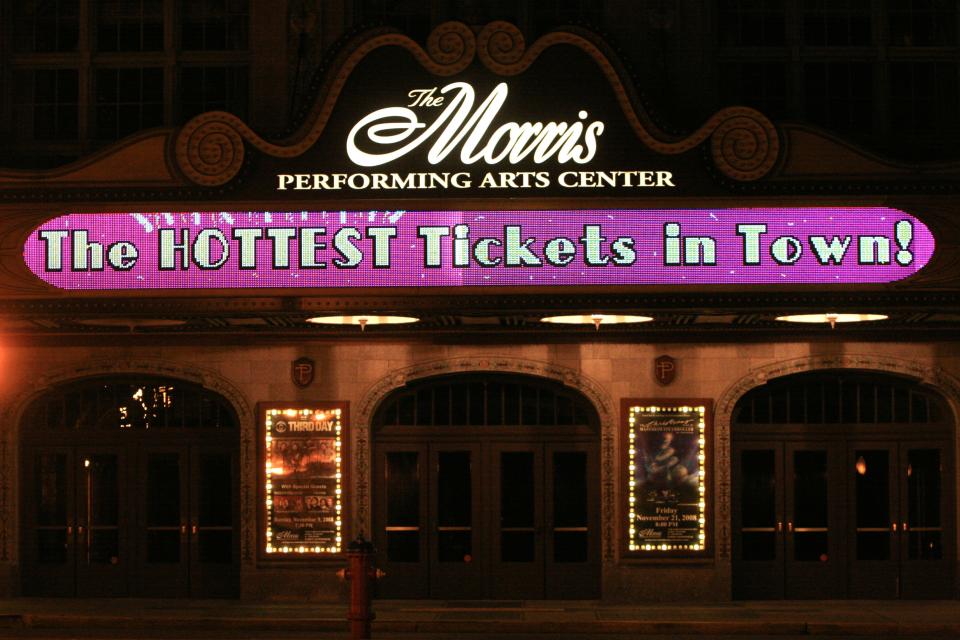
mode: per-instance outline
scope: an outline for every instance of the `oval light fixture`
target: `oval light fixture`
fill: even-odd
[[[847,313],[827,312],[822,313],[790,315],[780,316],[775,319],[779,321],[803,323],[828,323],[833,329],[837,323],[843,323],[886,320],[889,316],[881,314],[861,314]]]
[[[596,313],[587,315],[565,315],[545,317],[541,318],[541,322],[557,324],[592,324],[598,330],[601,324],[607,325],[650,322],[654,318],[647,316],[633,315],[604,314]]]
[[[339,316],[324,316],[307,318],[306,322],[316,324],[339,325],[358,325],[363,331],[367,325],[381,325],[406,324],[418,322],[420,318],[404,316],[384,315],[341,315]]]

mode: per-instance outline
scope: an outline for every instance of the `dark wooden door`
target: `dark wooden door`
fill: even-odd
[[[373,540],[377,551],[377,563],[387,576],[376,584],[377,596],[384,598],[429,598],[429,567],[430,549],[428,537],[428,484],[426,480],[429,461],[427,444],[390,443],[378,444],[374,469],[375,503]]]
[[[570,444],[545,444],[544,464],[545,479],[544,512],[546,519],[546,533],[544,541],[545,575],[544,585],[545,597],[553,599],[591,599],[599,597],[600,563],[599,491],[594,489],[600,486],[597,459],[597,448],[591,444]]]
[[[910,442],[900,444],[899,475],[900,479],[899,538],[900,570],[900,596],[904,598],[949,598],[956,596],[956,565],[955,499],[951,479],[955,478],[949,442]]]
[[[788,599],[816,599],[844,597],[845,548],[843,542],[844,533],[842,523],[844,513],[842,501],[845,497],[841,449],[835,443],[815,442],[785,444],[783,485],[785,512],[783,518],[786,522],[784,564],[784,596]]]
[[[733,449],[733,596],[738,599],[778,599],[784,597],[784,536],[783,445],[777,442],[751,442],[735,445]]]
[[[140,524],[136,531],[139,564],[137,572],[139,594],[146,597],[184,597],[189,595],[190,572],[189,567],[189,448],[185,446],[148,446],[141,450],[137,487],[138,499],[140,503]]]
[[[734,597],[744,599],[792,599],[845,597],[844,579],[845,563],[842,464],[841,450],[834,444],[823,442],[792,443],[755,441],[734,446],[734,517],[733,546]]]
[[[23,585],[24,594],[28,596],[73,596],[76,590],[77,537],[76,476],[75,451],[68,447],[46,447],[42,449],[25,449],[22,461],[22,481],[25,489],[22,507],[23,534],[20,541],[22,553]]]
[[[848,482],[848,496],[847,542],[849,554],[848,596],[855,599],[886,599],[898,597],[900,576],[899,521],[899,448],[895,442],[853,441],[848,444],[846,459],[846,478]]]
[[[74,457],[75,464],[76,562],[76,593],[85,597],[115,597],[129,595],[128,580],[134,556],[129,534],[131,511],[127,484],[128,460],[127,453],[123,448],[107,446],[77,447]]]
[[[531,443],[518,444],[495,444],[490,455],[492,483],[490,495],[492,499],[490,579],[491,597],[508,599],[515,598],[539,599],[544,597],[545,556],[545,538],[550,535],[545,530],[544,470],[542,445]]]
[[[455,598],[483,598],[486,593],[486,566],[489,558],[483,504],[489,504],[487,496],[482,495],[484,467],[481,460],[481,446],[476,443],[445,443],[430,446],[430,467],[428,476],[430,503],[428,518],[429,525],[430,591],[432,597]]]
[[[376,461],[375,543],[379,562],[388,576],[377,586],[378,597],[397,598],[429,597],[451,599],[493,598],[526,599],[556,598],[571,599],[599,597],[600,534],[599,529],[599,483],[596,447],[586,443],[443,441],[432,444],[378,443]]]
[[[189,534],[190,596],[195,597],[239,597],[239,519],[238,462],[235,450],[209,445],[194,445],[191,449],[189,473]]]

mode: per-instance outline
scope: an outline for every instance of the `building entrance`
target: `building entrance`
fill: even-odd
[[[22,549],[23,590],[26,595],[51,596],[230,597],[238,595],[238,560],[237,421],[225,400],[199,387],[177,381],[144,380],[133,383],[89,379],[54,391],[34,403],[25,414],[22,432]]]
[[[566,388],[533,378],[457,376],[418,382],[390,396],[377,414],[375,445],[375,544],[387,578],[379,585],[379,596],[395,598],[595,598],[599,596],[599,491],[596,414],[585,398]]]
[[[937,395],[903,379],[842,373],[820,373],[789,376],[752,391],[741,400],[735,413],[733,457],[734,484],[733,507],[734,596],[738,598],[952,598],[955,593],[956,554],[953,485],[952,425],[946,405]]]

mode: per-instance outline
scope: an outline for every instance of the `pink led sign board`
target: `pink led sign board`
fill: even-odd
[[[913,275],[931,259],[935,241],[928,227],[907,213],[884,207],[830,207],[826,208],[755,208],[676,210],[264,212],[218,212],[69,214],[51,220],[32,232],[23,249],[27,266],[43,281],[67,290],[262,288],[664,285],[835,284],[887,283]]]

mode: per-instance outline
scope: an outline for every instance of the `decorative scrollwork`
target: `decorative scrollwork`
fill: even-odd
[[[202,114],[194,118],[185,125],[177,137],[175,145],[175,155],[179,168],[192,182],[206,186],[219,186],[229,181],[239,172],[244,160],[244,132],[247,128],[240,119],[233,115],[225,112],[214,111]]]
[[[471,64],[476,54],[477,43],[474,34],[470,28],[461,22],[447,22],[440,25],[431,32],[427,42],[427,53],[438,66],[432,69],[437,75],[448,76],[461,72]]]
[[[522,34],[516,26],[506,21],[495,21],[486,25],[481,31],[478,37],[478,50],[477,54],[483,64],[493,72],[502,75],[514,75],[521,67],[516,66],[524,57],[526,50],[526,45]]]
[[[719,170],[729,177],[739,181],[752,181],[764,176],[772,169],[777,160],[779,152],[779,139],[773,123],[760,113],[752,109],[741,107],[722,110],[717,116],[722,119],[711,135],[711,150],[714,161]]]

